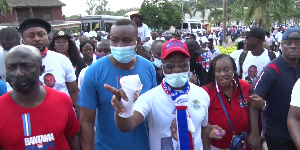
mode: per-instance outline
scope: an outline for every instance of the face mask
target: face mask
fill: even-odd
[[[187,72],[177,73],[169,74],[165,74],[165,80],[170,86],[174,88],[178,88],[182,87],[188,82],[189,78],[188,73],[189,75],[189,71]]]
[[[155,57],[153,63],[154,65],[154,66],[158,67],[156,68],[161,68],[162,63],[161,60],[160,60],[156,58]]]
[[[131,61],[135,56],[135,46],[118,47],[110,46],[111,50],[111,53],[112,55],[118,62],[123,63],[127,63]]]
[[[36,80],[34,76],[24,75],[19,76],[11,75],[7,75],[6,79],[7,81],[15,91],[22,93],[27,93],[32,90],[33,87],[36,82]]]

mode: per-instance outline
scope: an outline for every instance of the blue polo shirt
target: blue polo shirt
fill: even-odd
[[[114,109],[111,105],[111,99],[113,95],[108,91],[104,88],[104,84],[111,85],[117,89],[121,88],[120,79],[125,76],[138,74],[143,85],[141,92],[142,94],[151,89],[156,87],[156,79],[155,70],[153,64],[149,61],[138,55],[136,57],[137,59],[136,66],[130,70],[122,70],[114,66],[111,62],[108,56],[103,57],[89,67],[86,72],[83,81],[80,91],[77,104],[82,107],[93,110],[97,108],[96,135],[96,146],[97,150],[149,150],[149,142],[147,130],[145,121],[130,132],[121,132],[118,128],[115,123],[114,114]]]
[[[266,106],[262,112],[263,124],[266,135],[270,137],[282,138],[287,140],[291,140],[291,138],[287,126],[287,117],[290,106],[291,97],[292,89],[298,78],[300,78],[300,65],[296,68],[291,67],[283,58],[284,57],[280,56],[279,57],[270,62],[264,69],[261,74],[256,81],[252,86],[252,91],[262,97],[266,102]]]

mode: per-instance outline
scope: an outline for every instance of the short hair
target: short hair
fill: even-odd
[[[137,25],[135,24],[136,23],[128,19],[120,19],[118,20],[117,20],[112,24],[117,26],[126,25],[131,25],[135,27],[136,29],[137,27]]]
[[[108,39],[103,39],[96,45],[98,46],[103,43],[107,43],[110,44],[110,40]]]
[[[93,51],[95,51],[95,47],[94,43],[90,40],[86,40],[81,43],[80,44],[80,52],[82,52],[82,50],[83,46],[87,44],[91,44],[93,48]]]
[[[192,38],[196,40],[196,38],[195,34],[190,34],[189,36]]]
[[[180,34],[176,34],[175,37],[181,37],[181,35]]]
[[[50,75],[54,77],[54,75],[52,73],[48,73],[44,75],[44,77]]]
[[[163,40],[154,40],[152,43],[152,45],[156,45],[158,43],[165,43],[165,41]]]
[[[215,40],[213,38],[209,38],[208,41],[211,42]]]
[[[20,40],[20,34],[16,28],[14,27],[7,27],[9,28],[4,28],[0,30],[0,40],[6,39],[9,40],[15,39]]]
[[[253,65],[251,65],[248,69],[252,68],[253,67],[257,69],[257,66]]]
[[[131,20],[127,19],[118,19],[120,20],[116,20],[113,24],[112,26],[115,26],[113,25],[118,26],[127,25],[131,25],[136,29],[137,35],[138,33],[138,29],[136,28],[138,28],[136,24],[136,23]],[[110,35],[108,35],[108,39],[110,39]]]

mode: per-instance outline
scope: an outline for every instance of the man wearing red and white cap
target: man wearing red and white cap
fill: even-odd
[[[207,146],[207,141],[209,141],[208,134],[213,135],[216,129],[211,129],[208,125],[208,110],[210,99],[207,93],[201,88],[189,82],[189,60],[190,56],[186,44],[178,40],[171,40],[163,44],[161,53],[162,67],[165,77],[161,84],[138,97],[133,108],[134,111],[132,116],[128,118],[124,118],[119,115],[126,111],[127,108],[123,106],[120,101],[120,97],[126,98],[125,94],[121,88],[118,92],[114,89],[105,87],[106,89],[115,94],[112,100],[112,105],[115,109],[115,118],[117,126],[121,131],[126,132],[132,130],[137,126],[142,123],[145,118],[147,119],[149,130],[150,150],[167,149],[179,149],[183,150],[188,149],[194,149],[201,150]],[[206,138],[203,141],[203,145],[201,135],[204,134]]]

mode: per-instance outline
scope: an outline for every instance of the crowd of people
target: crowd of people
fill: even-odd
[[[114,22],[107,38],[91,38],[85,34],[72,36],[66,28],[54,32],[51,38],[47,37],[51,30],[51,26],[47,21],[37,18],[29,18],[22,22],[18,28],[5,28],[0,30],[0,41],[2,48],[0,52],[0,111],[0,149],[38,149],[107,150],[207,150],[233,150],[238,149],[251,150],[260,150],[265,140],[269,150],[293,150],[300,149],[300,90],[300,28],[279,29],[272,40],[269,33],[260,27],[252,27],[242,35],[244,39],[237,39],[238,47],[236,51],[229,55],[221,54],[214,37],[204,37],[200,34],[175,35],[170,39],[163,38],[162,33],[150,32],[147,25],[143,23],[145,19],[140,13],[130,15],[130,19],[121,19]],[[135,95],[131,98],[121,78],[137,75],[131,82],[139,81],[141,85],[139,89],[132,89]],[[272,52],[273,42],[279,43],[275,49],[281,53]],[[239,141],[240,146],[236,146],[235,140]]]

